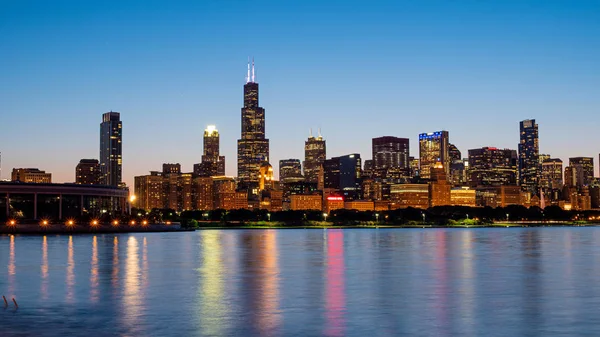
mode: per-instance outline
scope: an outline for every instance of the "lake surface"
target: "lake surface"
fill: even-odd
[[[0,307],[0,336],[65,336],[78,335],[101,336],[448,336],[547,336],[600,335],[600,228],[565,228],[436,229],[365,229],[209,230],[193,232],[102,235],[22,236],[0,236],[0,294],[17,300],[20,309]]]

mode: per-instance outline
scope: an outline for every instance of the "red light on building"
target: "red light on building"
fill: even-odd
[[[342,201],[344,200],[342,196],[330,196],[326,198],[328,199],[326,200],[331,201]]]

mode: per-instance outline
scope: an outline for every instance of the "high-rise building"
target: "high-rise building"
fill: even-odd
[[[408,173],[410,165],[409,160],[409,139],[389,136],[385,136],[372,139],[372,147],[373,169],[378,170],[393,168],[397,168],[404,169]]]
[[[551,159],[551,155],[549,154],[539,154],[539,157],[538,157],[540,165],[542,165],[543,162],[549,159]]]
[[[436,132],[419,134],[420,165],[419,176],[424,179],[431,179],[431,170],[436,163],[441,162],[447,175],[449,172],[450,161],[449,154],[449,135],[448,131],[438,131]]]
[[[135,202],[135,206],[142,209],[149,210],[156,208],[165,208],[164,197],[165,199],[164,192],[163,177],[161,172],[152,171],[149,175],[134,177],[134,185],[136,198]]]
[[[259,86],[255,79],[254,62],[252,64],[252,73],[250,70],[250,62],[248,65],[248,73],[244,90],[244,105],[241,111],[241,139],[238,140],[238,177],[241,181],[258,183],[259,177],[259,169],[261,164],[269,159],[269,140],[265,138],[265,110],[259,106]]]
[[[343,156],[336,157],[326,160],[323,164],[324,188],[327,189],[337,190],[344,194],[346,200],[360,199],[361,191],[361,174],[362,164],[360,154],[352,154]]]
[[[538,194],[539,180],[539,173],[541,166],[539,160],[539,143],[538,126],[535,121],[535,119],[529,119],[520,122],[520,142],[518,148],[519,154],[519,183],[523,190],[529,192],[533,195]]]
[[[312,182],[314,183],[318,182],[319,173],[322,165],[326,158],[326,142],[319,133],[319,137],[314,137],[311,135],[305,143],[305,159],[303,164],[305,180],[308,182]]]
[[[485,147],[481,148],[468,150],[469,161],[468,170],[468,182],[471,187],[486,186],[517,185],[517,151],[508,149],[500,149],[493,147]]]
[[[431,178],[429,184],[429,207],[442,206],[451,205],[451,185],[447,182],[446,175],[445,171],[440,161],[431,169]]]
[[[561,159],[555,158],[547,159],[542,163],[542,168],[540,182],[540,187],[547,189],[561,189],[563,186],[563,163]]]
[[[76,184],[93,185],[101,184],[102,175],[101,173],[99,161],[96,159],[81,159],[76,168],[76,177],[75,182]]]
[[[37,168],[13,168],[11,176],[11,181],[17,181],[25,183],[51,183],[52,181],[51,177],[51,173],[47,173]]]
[[[205,177],[216,176],[221,176],[225,175],[225,157],[219,155],[220,145],[220,137],[218,131],[214,125],[208,125],[204,132],[203,143],[203,152],[201,164],[194,164],[194,174]]]
[[[120,120],[120,113],[111,111],[103,114],[100,126],[100,166],[103,177],[103,184],[118,187],[122,181],[122,123]]]
[[[580,188],[584,186],[589,186],[594,180],[594,164],[593,157],[576,157],[572,158],[569,158],[569,166],[574,170],[575,182],[576,187]]]
[[[279,181],[283,184],[295,181],[302,177],[301,164],[300,159],[283,159],[279,161]]]
[[[459,149],[453,144],[449,144],[449,159],[451,163],[455,161],[459,161],[462,160],[462,155]]]

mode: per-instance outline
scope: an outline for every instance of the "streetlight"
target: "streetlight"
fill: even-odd
[[[467,221],[469,218],[469,214],[466,214]]]
[[[267,216],[269,223],[270,221],[271,214],[269,213],[267,213]]]
[[[375,214],[376,220],[376,222],[379,222],[379,213],[377,213]]]
[[[507,213],[506,216],[506,221],[509,221],[509,213]]]
[[[326,223],[327,219],[328,214],[327,213],[323,213],[324,220]]]
[[[425,221],[426,215],[424,214],[426,213],[422,213],[422,218],[424,223]]]

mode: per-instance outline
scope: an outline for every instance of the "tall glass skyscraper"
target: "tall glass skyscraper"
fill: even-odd
[[[248,182],[259,182],[259,170],[261,163],[269,160],[269,140],[265,138],[265,110],[259,106],[259,85],[255,81],[254,63],[252,63],[252,70],[250,70],[250,62],[248,65],[248,73],[244,90],[244,105],[241,111],[241,139],[238,140],[238,177],[241,181]]]
[[[420,165],[419,176],[424,179],[431,179],[431,170],[437,162],[441,162],[444,167],[445,174],[449,176],[449,166],[450,162],[449,153],[449,135],[448,131],[438,131],[436,132],[419,134],[419,145]]]
[[[305,159],[303,164],[304,170],[305,181],[307,182],[316,183],[318,180],[320,169],[326,158],[326,142],[319,133],[319,137],[314,137],[311,135],[305,143]]]
[[[518,146],[519,156],[519,178],[520,184],[523,190],[529,192],[533,195],[537,195],[539,187],[539,175],[541,167],[539,160],[539,143],[538,126],[535,121],[535,119],[529,119],[520,122],[520,142]]]
[[[372,147],[373,169],[377,170],[391,168],[399,168],[404,169],[408,174],[409,168],[409,139],[389,136],[385,136],[372,139]]]
[[[100,126],[100,167],[102,174],[102,179],[103,184],[118,187],[122,181],[122,123],[120,120],[120,113],[111,111],[103,114]]]

